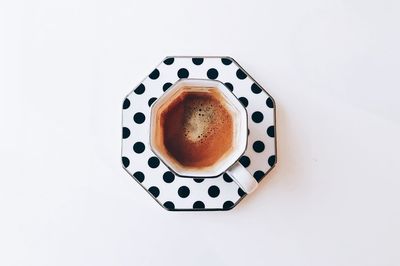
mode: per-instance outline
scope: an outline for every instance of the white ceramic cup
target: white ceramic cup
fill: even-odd
[[[194,178],[209,178],[216,177],[226,172],[242,189],[245,193],[249,194],[255,190],[259,183],[255,179],[238,161],[245,151],[247,146],[248,131],[248,122],[246,109],[241,103],[223,83],[213,80],[189,79],[181,79],[173,85],[158,99],[153,104],[151,108],[150,129],[150,146],[159,159],[178,176]],[[233,119],[233,142],[232,147],[229,152],[211,166],[200,168],[192,168],[182,165],[169,154],[167,149],[163,143],[162,134],[160,134],[161,124],[160,115],[167,107],[171,103],[184,91],[203,91],[208,89],[217,89],[224,100],[225,105],[231,114]]]

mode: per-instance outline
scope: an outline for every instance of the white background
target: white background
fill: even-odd
[[[86,265],[275,265],[352,265],[400,265],[400,163],[398,153],[400,149],[400,51],[400,5],[398,1],[323,1],[317,0],[293,1],[82,1],[82,0],[0,1],[0,265]],[[278,105],[277,120],[279,164],[261,184],[258,190],[231,212],[176,213],[164,211],[122,168],[120,163],[121,109],[123,97],[167,55],[231,55],[262,85],[273,95]]]

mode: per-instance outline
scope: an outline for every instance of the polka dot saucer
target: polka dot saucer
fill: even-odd
[[[191,178],[175,176],[163,162],[158,159],[151,149],[149,143],[150,121],[150,108],[154,101],[158,98],[173,84],[181,78],[206,79],[217,80],[225,84],[240,101],[246,109],[248,114],[248,144],[246,152],[239,161],[254,177],[259,183],[276,164],[275,108],[274,100],[235,60],[229,57],[186,57],[177,56],[165,58],[125,99],[123,103],[122,132],[122,163],[125,170],[164,208],[171,211],[194,211],[229,210],[236,206],[246,195],[230,177],[225,173],[215,178]]]

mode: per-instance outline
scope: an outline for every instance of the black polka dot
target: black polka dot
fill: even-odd
[[[247,107],[248,106],[248,102],[247,98],[243,97],[241,97],[239,98],[240,102],[245,106],[243,107]]]
[[[194,201],[193,208],[196,209],[203,209],[205,208],[205,204],[201,201],[196,201],[195,203]]]
[[[255,83],[253,83],[251,87],[251,89],[253,93],[257,94],[261,93],[262,89]]]
[[[201,183],[205,180],[202,178],[194,178],[194,181],[197,183]]]
[[[129,99],[126,98],[123,103],[123,109],[128,109],[129,108],[131,103],[130,103]]]
[[[138,171],[133,174],[133,175],[138,182],[142,183],[144,181],[145,177],[143,173],[139,171]]]
[[[269,157],[268,160],[268,164],[272,167],[276,162],[276,157],[277,156],[273,155]]]
[[[155,97],[153,97],[149,99],[148,104],[149,108],[154,102],[155,101],[158,99]]]
[[[249,157],[245,156],[242,156],[239,160],[239,161],[244,167],[248,167],[249,166],[251,162]]]
[[[130,128],[124,127],[123,128],[122,132],[123,138],[124,139],[125,139],[129,137],[131,133],[129,129]]]
[[[216,79],[218,76],[218,71],[214,68],[212,68],[208,70],[207,73],[207,77],[210,79]]]
[[[257,170],[259,171],[254,172],[253,176],[259,183],[264,176],[265,174],[263,171]]]
[[[232,179],[228,174],[224,173],[223,176],[223,180],[224,178],[225,182],[230,183],[233,181]]]
[[[238,194],[241,198],[242,197],[247,194],[240,188],[238,188]]]
[[[160,74],[159,70],[157,69],[153,70],[153,71],[149,76],[150,78],[154,80],[158,78]]]
[[[155,186],[153,186],[149,188],[148,191],[156,198],[159,196],[160,192],[160,190]]]
[[[174,60],[174,58],[170,57],[172,58],[166,58],[164,61],[163,60],[164,64],[169,65],[173,64]]]
[[[232,62],[232,60],[228,58],[221,58],[222,63],[225,65],[230,65]]]
[[[220,191],[219,187],[218,187],[214,185],[210,187],[209,186],[208,192],[209,196],[215,198],[216,196],[217,198],[220,193]]]
[[[145,150],[145,146],[144,143],[140,142],[136,142],[133,146],[133,150],[137,153],[141,153]]]
[[[143,113],[139,112],[135,114],[134,117],[134,121],[138,124],[142,124],[145,120],[145,115]]]
[[[269,97],[266,101],[266,105],[270,108],[274,108],[274,104],[273,100]]]
[[[234,205],[235,204],[231,201],[225,201],[223,205],[223,209],[226,210],[232,209]]]
[[[258,111],[254,112],[252,115],[252,120],[256,123],[258,123],[262,122],[264,117],[262,113]]]
[[[236,73],[236,76],[240,79],[242,80],[246,78],[247,76],[245,72],[242,71],[244,70],[238,69]]]
[[[226,82],[225,85],[230,91],[234,91],[232,90],[234,89],[232,84],[228,82]]]
[[[166,209],[170,210],[174,210],[175,208],[174,203],[170,201],[166,201],[163,205]]]
[[[179,70],[177,74],[179,78],[188,78],[189,76],[189,71],[187,69],[183,68],[179,69]]]
[[[258,153],[260,153],[264,151],[265,147],[264,143],[261,141],[255,141],[253,144],[253,150]]]
[[[192,62],[196,65],[201,65],[204,61],[204,59],[202,58],[192,58]]]
[[[149,167],[153,168],[157,168],[159,166],[160,162],[160,161],[157,157],[153,156],[154,157],[150,157],[148,160],[148,163]]]
[[[137,94],[140,95],[144,93],[145,91],[145,86],[142,84],[141,84],[133,91]]]
[[[175,177],[175,175],[170,171],[168,171],[163,174],[163,178],[164,182],[168,183],[172,183],[174,181]]]
[[[168,82],[163,85],[163,90],[164,92],[169,88],[172,86],[172,85],[173,84]]]
[[[189,196],[190,192],[189,188],[186,186],[181,186],[178,190],[178,194],[181,198],[185,198]]]
[[[248,130],[247,128],[247,134],[249,137],[250,132],[249,128]]]
[[[275,135],[275,127],[274,126],[270,126],[269,128],[268,126],[267,132],[268,136],[273,138]]]
[[[126,157],[122,157],[122,162],[124,167],[127,168],[130,164],[130,160]]]

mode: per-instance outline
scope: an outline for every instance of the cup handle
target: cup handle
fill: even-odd
[[[254,177],[247,171],[243,165],[238,162],[237,162],[229,168],[226,172],[234,181],[235,183],[239,185],[242,190],[247,194],[251,193],[257,188],[258,184],[258,183]]]

